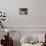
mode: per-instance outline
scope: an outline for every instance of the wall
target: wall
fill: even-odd
[[[6,25],[8,27],[46,27],[46,0],[0,0],[0,8],[1,10],[6,12],[7,17],[8,21]],[[26,17],[25,15],[23,16],[19,15],[19,8],[24,8],[22,7],[27,8],[28,8],[28,15]]]

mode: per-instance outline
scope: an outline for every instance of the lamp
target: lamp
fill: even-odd
[[[10,31],[7,29],[5,29],[5,32],[8,33]]]
[[[8,37],[9,35],[9,29],[5,29],[5,31],[7,34]]]

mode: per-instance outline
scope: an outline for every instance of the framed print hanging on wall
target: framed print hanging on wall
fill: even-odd
[[[26,8],[19,8],[19,15],[27,15],[28,13],[28,9]]]

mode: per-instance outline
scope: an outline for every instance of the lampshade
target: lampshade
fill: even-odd
[[[5,32],[8,33],[10,32],[9,29],[5,29]]]

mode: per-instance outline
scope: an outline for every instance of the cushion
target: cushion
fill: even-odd
[[[30,36],[26,35],[24,36],[20,39],[21,44],[22,43],[26,43],[30,42],[31,43],[38,40],[36,39],[38,38],[33,37],[35,36]]]

